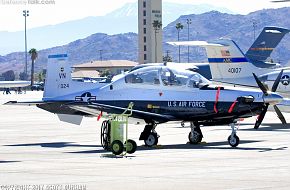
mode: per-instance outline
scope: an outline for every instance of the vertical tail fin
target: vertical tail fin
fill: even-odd
[[[45,84],[44,95],[44,99],[48,99],[53,98],[57,96],[61,96],[70,93],[72,79],[71,76],[71,68],[68,63],[67,60],[67,54],[59,54],[55,55],[49,55],[48,58],[47,70]]]
[[[246,57],[252,62],[260,62],[258,61],[264,62],[269,58],[272,52],[277,46],[285,35],[290,32],[290,30],[284,28],[274,27],[264,27],[264,28],[258,37],[246,53]]]
[[[249,62],[242,51],[233,40],[223,39],[218,40],[213,42],[213,43],[222,45],[220,46],[212,46],[214,45],[205,46],[210,66],[211,72],[213,79],[218,80],[224,80],[222,81],[229,80],[225,82],[229,82],[237,78],[245,78],[251,76],[253,71],[259,74],[259,69]]]
[[[49,55],[48,58],[47,70],[46,77],[44,93],[43,100],[57,100],[58,98],[68,100],[66,99],[70,97],[63,97],[70,94],[79,93],[81,94],[89,91],[93,89],[99,88],[107,84],[105,83],[99,83],[83,82],[73,81],[71,75],[72,71],[72,67],[71,66],[68,62],[68,58],[67,54],[60,54],[56,55]],[[70,98],[74,98],[72,95]]]

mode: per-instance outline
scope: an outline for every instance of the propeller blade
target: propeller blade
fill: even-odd
[[[282,123],[283,125],[287,124],[285,117],[283,115],[277,106],[278,105],[274,105],[274,108],[276,113],[278,117]]]
[[[254,129],[258,129],[262,122],[264,118],[268,108],[269,104],[268,104],[264,106],[262,111],[258,118],[258,119],[255,124]]]
[[[272,87],[272,91],[271,89],[272,92],[276,92],[277,88],[279,84],[283,73],[283,68],[277,77]]]
[[[265,95],[268,95],[268,90],[266,86],[261,82],[255,74],[254,72],[253,75],[255,79],[257,84],[262,91]]]

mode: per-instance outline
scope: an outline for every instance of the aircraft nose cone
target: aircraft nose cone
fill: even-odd
[[[269,93],[268,95],[263,97],[265,103],[267,103],[271,105],[275,105],[283,101],[283,97],[280,95],[276,93]]]

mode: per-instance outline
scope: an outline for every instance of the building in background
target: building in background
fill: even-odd
[[[147,63],[162,62],[162,26],[157,28],[153,26],[153,22],[162,24],[162,0],[138,0],[138,24],[139,46],[139,54],[138,56],[139,64]]]
[[[72,74],[73,78],[91,78],[98,77],[103,74],[101,73],[108,72],[113,76],[119,74],[120,74],[129,70],[136,66],[137,64],[136,62],[125,60],[109,60],[105,61],[92,61],[88,63],[81,64],[73,66],[74,70]]]

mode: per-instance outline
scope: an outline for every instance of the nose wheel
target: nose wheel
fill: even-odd
[[[232,136],[231,134],[228,138],[228,141],[229,145],[233,147],[237,147],[239,145],[239,141],[240,141],[238,136],[235,134]]]
[[[237,128],[233,122],[231,125],[232,133],[228,138],[228,142],[231,147],[237,147],[239,144],[240,140],[236,133],[237,132]]]

